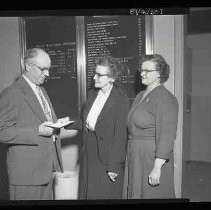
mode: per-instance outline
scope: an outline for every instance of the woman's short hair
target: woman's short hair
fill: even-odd
[[[109,71],[109,76],[114,79],[115,79],[115,83],[119,83],[121,82],[121,78],[124,70],[124,66],[123,65],[119,60],[119,59],[112,57],[114,56],[108,55],[104,55],[103,57],[99,57],[96,61],[96,65],[99,65],[109,67],[110,73]]]
[[[169,65],[161,55],[157,54],[150,54],[146,55],[143,55],[141,58],[141,63],[148,61],[151,61],[155,63],[156,70],[159,72],[160,76],[160,83],[164,83],[168,80],[170,72],[170,68]]]

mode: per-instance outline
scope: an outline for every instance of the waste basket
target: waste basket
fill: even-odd
[[[64,172],[56,172],[55,175],[54,180],[55,178],[54,188],[55,200],[71,200],[78,199],[78,172],[76,171],[66,171]]]

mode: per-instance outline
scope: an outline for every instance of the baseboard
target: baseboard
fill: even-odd
[[[211,154],[210,153],[196,152],[192,152],[190,156],[191,156],[190,159],[190,161],[196,161],[207,162],[211,162]]]

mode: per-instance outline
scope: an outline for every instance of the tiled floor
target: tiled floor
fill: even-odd
[[[196,202],[211,201],[211,163],[209,162],[203,162],[191,161],[186,163],[184,167],[185,167],[183,171],[185,173],[182,186],[182,195],[185,199],[186,198],[190,199],[190,202]]]

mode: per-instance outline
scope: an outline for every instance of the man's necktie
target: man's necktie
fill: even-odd
[[[44,98],[43,93],[42,95],[41,90],[39,86],[35,87],[37,88],[37,91],[41,100],[43,106],[43,110],[45,115],[47,119],[47,121],[51,121],[52,122],[53,121],[50,110],[49,109]]]
[[[39,86],[35,87],[37,88],[37,91],[39,95],[43,106],[43,110],[45,115],[47,119],[47,121],[49,121],[53,122],[53,120],[50,110],[47,105],[43,95]],[[57,138],[57,135],[54,134],[53,137],[53,141],[54,143]]]

